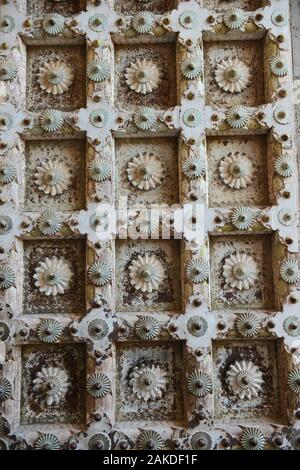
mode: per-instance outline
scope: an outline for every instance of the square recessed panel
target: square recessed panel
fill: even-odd
[[[86,253],[86,244],[84,239],[71,239],[41,240],[24,240],[24,271],[23,294],[23,308],[25,314],[41,314],[70,313],[83,314],[85,311],[85,275]],[[40,287],[44,288],[51,284],[51,280],[49,276],[53,272],[59,278],[67,272],[68,281],[62,293],[53,294],[51,289],[49,295],[41,291]],[[62,266],[58,269],[52,267],[58,264],[52,261],[56,258],[60,259]],[[35,279],[36,269],[42,273],[40,279]],[[41,267],[41,263],[48,263],[47,259],[51,261],[50,265],[45,268]]]
[[[124,13],[130,15],[134,12],[147,11],[151,11],[154,13],[162,13],[166,11],[172,10],[176,5],[176,0],[148,0],[144,1],[130,0],[114,0],[114,6],[116,11]]]
[[[121,421],[173,421],[177,422],[183,420],[183,408],[182,377],[184,369],[182,344],[178,342],[155,342],[151,344],[141,343],[119,342],[117,346],[116,364],[117,368],[116,413],[116,420]],[[149,387],[145,386],[144,381],[147,377],[152,377],[159,381],[159,385],[151,389],[153,396],[149,398]]]
[[[22,347],[21,386],[21,424],[61,424],[65,423],[72,424],[85,423],[85,389],[86,373],[85,368],[86,354],[84,345],[73,345],[69,344],[59,345],[54,345],[41,344],[37,345],[27,345]],[[57,391],[55,394],[55,386]]]
[[[236,105],[253,106],[257,106],[265,102],[263,67],[264,62],[263,57],[263,43],[259,40],[251,40],[249,41],[208,41],[204,42],[204,59],[205,81],[205,100],[207,105],[225,107]],[[239,92],[234,92],[224,91],[220,85],[228,82],[227,80],[217,83],[215,74],[218,67],[223,64],[227,66],[232,66],[232,61],[239,60],[239,65],[237,69],[239,73],[243,70],[250,74],[248,85]],[[230,73],[227,68],[223,73]]]
[[[269,202],[268,167],[267,166],[267,135],[244,135],[242,136],[208,136],[206,142],[207,144],[209,205],[213,207],[220,206],[226,206],[233,207],[241,205],[248,206],[267,206]],[[247,178],[236,177],[235,171],[235,167],[243,167],[247,169]]]
[[[142,204],[147,205],[164,203],[170,205],[174,204],[179,202],[178,159],[178,139],[171,137],[166,137],[162,138],[150,138],[144,139],[140,138],[116,139],[116,204],[120,195],[128,197],[128,205],[133,206],[137,204]],[[150,189],[145,189],[147,180],[145,175],[143,175],[142,169],[149,167],[151,178],[151,170],[154,179]]]
[[[145,240],[141,241],[125,240],[118,240],[116,248],[116,309],[121,312],[128,311],[136,312],[141,311],[179,311],[181,308],[181,286],[180,263],[180,242],[173,240]],[[150,257],[154,272],[159,274],[159,282],[153,288],[151,293],[147,285],[147,291],[142,290],[142,284],[134,281],[142,279],[142,272],[144,268],[148,268],[150,262],[146,261],[146,257]]]
[[[272,236],[268,234],[266,235],[252,235],[236,236],[232,235],[222,236],[210,236],[210,262],[211,272],[210,277],[211,299],[213,309],[225,308],[228,309],[235,309],[239,307],[261,309],[271,309],[275,307],[275,303],[273,291],[272,248]],[[244,271],[252,274],[247,276],[240,272],[240,265]],[[249,281],[248,284],[242,280],[246,278]]]
[[[219,11],[226,11],[230,7],[240,8],[247,11],[253,11],[257,9],[262,8],[267,2],[264,0],[230,0],[230,2],[227,0],[202,0],[202,7],[212,10]]]
[[[35,211],[40,211],[46,209],[57,210],[61,211],[66,210],[79,210],[85,207],[85,186],[84,182],[85,170],[85,165],[86,143],[84,139],[68,139],[64,140],[27,140],[25,143],[26,169],[25,174],[25,198],[24,205],[26,210]],[[49,182],[50,172],[56,170],[57,167],[62,174],[63,180],[67,183],[62,186]]]
[[[86,77],[86,57],[85,46],[81,44],[79,45],[59,45],[27,46],[27,70],[26,75],[27,79],[26,90],[26,95],[27,109],[30,111],[39,111],[49,108],[54,108],[63,111],[72,111],[86,106],[86,91],[85,87]],[[59,73],[61,69],[68,78],[64,83],[64,89],[63,93],[55,94],[52,93],[53,86],[48,81],[49,72]]]
[[[175,106],[177,102],[176,91],[176,51],[174,43],[163,43],[161,44],[121,45],[115,44],[115,103],[118,108],[123,109],[133,109],[139,106],[146,106],[164,109]],[[138,92],[131,88],[136,83],[131,81],[129,86],[126,82],[125,72],[133,65],[143,60],[147,60],[151,67],[155,67],[155,73],[159,73],[159,78],[156,87],[151,91],[144,94]]]
[[[214,404],[215,418],[223,421],[252,419],[257,421],[268,418],[273,421],[282,420],[282,411],[280,401],[279,384],[280,380],[281,342],[265,339],[264,340],[226,341],[213,341]],[[247,375],[248,380],[255,380],[255,388],[246,387],[242,377]],[[242,374],[247,368],[248,374]]]
[[[65,1],[55,0],[27,0],[27,13],[34,16],[41,16],[42,11],[42,15],[53,12],[61,14],[67,17],[74,14],[77,14],[86,9],[86,0],[69,0]]]

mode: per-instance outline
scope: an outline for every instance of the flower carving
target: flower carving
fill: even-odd
[[[62,217],[58,214],[54,212],[50,211],[47,211],[44,213],[38,218],[37,223],[38,228],[40,232],[44,235],[53,235],[57,233],[61,230],[62,226]]]
[[[282,77],[287,75],[288,71],[288,66],[286,61],[284,57],[280,55],[274,55],[270,60],[270,68],[273,74],[277,76],[278,77]]]
[[[226,381],[228,385],[230,391],[238,398],[245,400],[250,400],[257,397],[261,389],[263,382],[262,373],[256,365],[251,361],[237,361],[230,365],[229,369],[226,374]]]
[[[9,288],[13,286],[15,282],[15,274],[13,270],[8,265],[4,264],[0,266],[0,290],[4,290]]]
[[[135,258],[129,267],[130,282],[134,287],[134,288],[143,292],[150,292],[157,290],[164,279],[166,275],[165,270],[159,259],[153,254],[146,253],[143,255],[139,255],[136,260]]]
[[[230,286],[239,290],[246,290],[254,285],[258,278],[258,271],[257,264],[253,257],[243,253],[236,253],[238,254],[233,254],[226,258],[224,263],[223,270],[223,274],[226,283],[230,285]]]
[[[245,24],[247,20],[247,15],[242,9],[234,7],[231,7],[225,12],[224,17],[224,23],[229,29],[234,30],[241,29]]]
[[[18,69],[16,65],[13,61],[7,60],[7,58],[3,58],[1,59],[0,60],[0,80],[5,81],[11,81],[15,79],[17,75],[18,71]]]
[[[139,154],[131,159],[128,163],[127,170],[128,179],[132,185],[142,190],[148,190],[153,189],[159,185],[160,185],[165,176],[165,166],[163,162],[158,157],[151,153],[144,152],[143,154]]]
[[[67,393],[70,385],[69,381],[68,374],[65,370],[57,367],[43,367],[37,374],[33,382],[33,391],[37,399],[41,400],[43,402],[49,406],[58,404],[65,399]]]
[[[55,95],[60,95],[67,91],[72,84],[74,79],[74,75],[71,67],[61,60],[53,60],[40,67],[37,77],[38,82],[42,90],[45,90],[47,93]]]
[[[283,280],[289,284],[293,284],[297,282],[300,278],[300,273],[298,264],[296,259],[290,258],[288,258],[282,262],[280,266],[280,275]]]
[[[107,160],[100,158],[89,163],[88,168],[88,174],[91,179],[96,182],[102,182],[110,178],[111,174],[111,169],[110,164]]]
[[[205,173],[205,164],[203,160],[197,157],[196,157],[190,156],[192,157],[188,157],[183,163],[182,166],[182,170],[185,176],[190,179],[196,179],[204,175]]]
[[[191,282],[195,283],[196,284],[203,282],[207,280],[209,275],[209,267],[208,263],[205,259],[201,258],[197,259],[194,259],[190,260],[187,266],[186,271],[187,276]]]
[[[54,36],[61,33],[63,31],[64,27],[65,19],[62,15],[53,13],[55,14],[48,15],[44,20],[43,19],[42,26],[45,32],[49,35]]]
[[[55,196],[62,193],[70,186],[71,180],[71,175],[69,167],[65,163],[61,161],[55,160],[50,160],[47,162],[43,162],[38,166],[34,175],[36,184],[39,188],[42,191],[46,194],[50,194],[51,196]]]
[[[136,127],[141,130],[145,131],[154,128],[156,121],[156,117],[155,112],[152,108],[146,107],[140,107],[133,115],[133,120]]]
[[[244,62],[237,58],[232,59],[222,60],[217,66],[215,72],[215,79],[219,87],[225,91],[231,93],[239,93],[243,91],[249,84],[250,78],[250,73],[249,68]]]
[[[154,211],[148,210],[149,209],[146,209],[139,211],[138,215],[135,221],[136,230],[140,232],[140,234],[146,237],[147,237],[154,233],[158,233],[159,223],[159,214]]]
[[[150,93],[158,87],[160,80],[160,72],[157,66],[153,62],[146,59],[137,60],[137,61],[126,68],[125,75],[126,83],[129,87],[131,89],[137,93],[144,94]]]
[[[184,77],[189,80],[192,80],[198,78],[202,73],[202,61],[200,57],[195,56],[184,59],[181,63],[180,66],[181,72]]]
[[[274,166],[276,173],[280,176],[284,178],[287,178],[292,176],[294,172],[294,161],[287,155],[284,155],[280,156],[275,159]]]
[[[139,366],[136,366],[130,374],[129,379],[129,383],[131,387],[133,395],[139,399],[146,402],[160,399],[166,390],[167,384],[167,375],[165,371],[160,367],[155,365],[149,365],[143,364]]]
[[[62,126],[64,122],[64,120],[61,112],[56,110],[57,109],[46,109],[46,111],[43,111],[40,118],[40,122],[42,129],[47,132],[54,132],[59,130]]]
[[[291,390],[291,391],[300,396],[300,367],[297,367],[289,373],[288,378],[288,385]]]
[[[135,15],[132,21],[132,24],[133,28],[136,32],[140,34],[144,34],[149,33],[152,29],[154,25],[154,18],[150,13],[146,12],[140,12]]]
[[[50,258],[46,257],[44,261],[39,262],[35,269],[35,274],[32,276],[35,280],[35,286],[38,287],[40,292],[48,296],[51,295],[55,296],[59,294],[64,294],[69,288],[70,284],[73,274],[70,267],[68,261],[63,258],[59,258],[55,257]]]
[[[238,207],[231,212],[230,218],[232,225],[239,230],[246,230],[250,228],[253,225],[255,218],[253,213],[252,210],[247,207]]]
[[[260,321],[258,317],[254,314],[250,312],[245,312],[247,313],[240,314],[237,319],[235,323],[235,325],[239,333],[244,337],[253,337],[258,333],[260,326]]]
[[[8,184],[14,181],[17,175],[17,171],[15,166],[14,165],[6,164],[7,165],[3,165],[0,169],[0,183],[4,184]]]
[[[101,82],[109,78],[110,74],[110,69],[108,63],[105,62],[98,59],[94,59],[94,60],[90,62],[87,66],[87,75],[89,79],[95,82]]]
[[[203,397],[212,391],[212,383],[211,379],[207,373],[198,370],[189,375],[187,381],[187,387],[190,393],[195,396],[198,397]]]
[[[263,434],[259,429],[253,428],[248,428],[243,431],[241,438],[241,442],[242,446],[245,450],[262,450],[264,447],[265,443],[265,439]]]
[[[150,450],[159,450],[163,448],[164,442],[161,436],[158,432],[150,430],[146,430],[141,433],[138,438],[137,442],[137,446],[139,449]]]
[[[231,107],[227,110],[225,114],[226,120],[229,126],[234,129],[243,128],[241,127],[246,127],[250,119],[251,115],[251,114],[246,108],[242,106],[237,105]]]
[[[12,387],[10,382],[9,381],[9,380],[4,377],[1,377],[0,380],[0,403],[7,400],[7,399],[11,398],[12,391]]]
[[[106,374],[100,372],[92,375],[88,377],[86,385],[87,390],[90,395],[94,398],[102,398],[111,392],[111,382],[109,378]]]
[[[109,283],[111,279],[111,273],[112,275],[111,267],[107,264],[101,261],[97,261],[91,265],[88,271],[88,277],[91,282],[95,285],[101,287]]]
[[[146,340],[150,340],[154,338],[158,335],[160,328],[159,322],[154,318],[149,316],[142,316],[136,321],[135,326],[135,331],[138,337],[139,336],[141,339]]]
[[[233,189],[243,189],[252,184],[254,176],[254,170],[253,165],[251,161],[246,155],[237,152],[234,154],[230,154],[222,158],[219,165],[219,173],[221,178],[226,185]]]
[[[42,342],[51,343],[55,342],[61,337],[63,329],[61,324],[57,321],[53,319],[49,318],[51,319],[45,319],[40,322],[37,328],[37,335],[38,337]]]
[[[43,130],[47,132],[53,132],[57,131],[62,127],[64,120],[61,112],[57,110],[51,109],[43,111],[40,117],[40,124]]]
[[[44,434],[38,438],[35,443],[35,449],[40,450],[59,450],[60,448],[60,443],[57,437],[53,434]]]

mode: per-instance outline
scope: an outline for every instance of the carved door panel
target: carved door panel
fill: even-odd
[[[14,449],[255,449],[300,449],[300,383],[299,352],[300,326],[297,253],[297,170],[295,156],[290,23],[287,0],[196,1],[156,0],[2,0],[0,24],[0,191],[0,411],[0,447]]]

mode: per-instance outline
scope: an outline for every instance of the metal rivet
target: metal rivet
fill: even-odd
[[[128,447],[128,442],[124,440],[120,442],[120,449],[122,450],[126,450]]]
[[[230,445],[230,441],[229,439],[225,437],[225,439],[224,437],[221,441],[221,445],[225,448],[228,448]]]
[[[278,96],[281,98],[285,98],[287,95],[287,91],[283,89],[281,89],[280,91],[279,89]]]
[[[218,329],[223,330],[226,328],[226,322],[224,321],[219,321],[217,325]]]
[[[101,422],[102,417],[102,414],[98,412],[96,412],[95,414],[94,412],[94,416],[93,414],[95,421],[99,422],[100,420]]]
[[[100,102],[101,100],[101,96],[99,95],[94,95],[93,100],[96,102]]]

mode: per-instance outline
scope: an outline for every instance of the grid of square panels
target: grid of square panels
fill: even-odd
[[[130,449],[228,449],[297,448],[300,433],[297,400],[299,394],[296,341],[299,336],[297,242],[297,200],[291,95],[291,63],[289,23],[285,1],[272,2],[268,9],[263,1],[205,2],[192,1],[106,2],[40,2],[23,0],[18,7],[6,4],[1,29],[6,38],[1,75],[9,101],[1,110],[1,259],[1,358],[3,362],[1,416],[11,430],[0,435],[3,448]],[[113,205],[118,211],[110,225]]]

